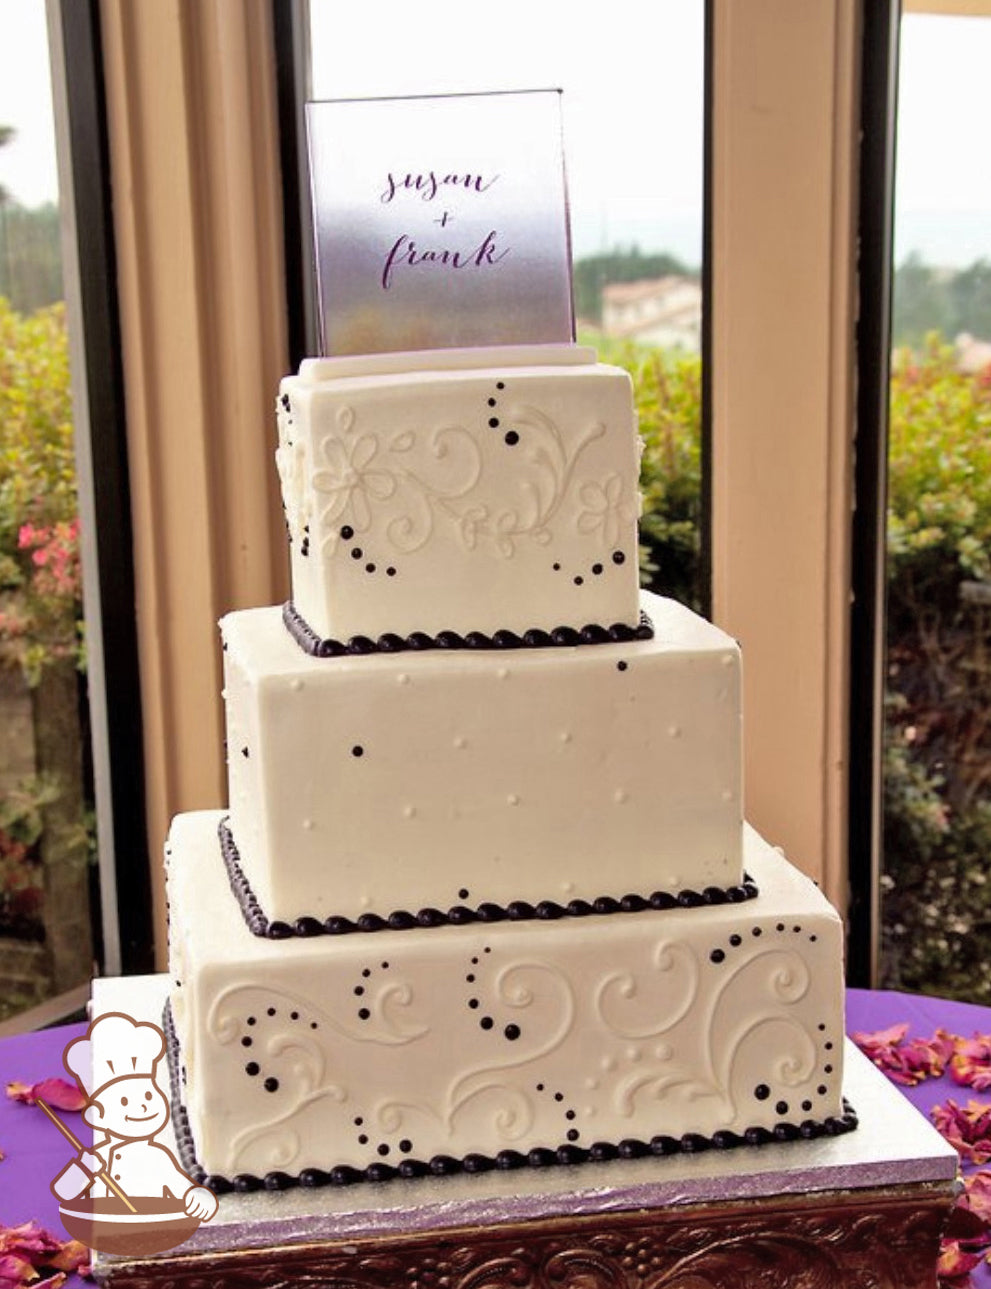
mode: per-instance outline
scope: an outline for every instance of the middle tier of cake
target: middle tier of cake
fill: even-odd
[[[319,658],[308,655],[292,639],[277,608],[240,611],[223,619],[230,816],[224,835],[232,878],[260,922],[315,927],[330,920],[527,904],[534,906],[738,887],[743,880],[740,657],[738,645],[725,633],[673,601],[645,594],[641,603],[653,626],[653,638],[545,649],[435,650]]]

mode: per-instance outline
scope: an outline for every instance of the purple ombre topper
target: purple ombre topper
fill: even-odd
[[[534,343],[570,343],[574,338],[569,225],[563,155],[560,90],[540,90],[428,97],[335,100],[306,104],[322,352],[333,355]]]

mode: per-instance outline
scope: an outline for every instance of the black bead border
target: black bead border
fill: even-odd
[[[268,919],[244,872],[227,815],[218,824],[219,843],[230,886],[249,930],[256,936],[276,940],[347,934],[434,928],[447,925],[488,924],[504,921],[545,921],[592,916],[695,908],[726,904],[743,904],[759,896],[758,886],[745,874],[743,884],[727,887],[708,886],[701,891],[687,889],[679,892],[655,891],[648,896],[628,894],[621,897],[601,896],[592,901],[572,900],[566,906],[546,899],[535,904],[514,900],[505,906],[486,901],[474,908],[462,904],[445,910],[429,907],[416,911],[395,910],[387,915],[366,912],[354,920],[339,914],[322,919],[305,914],[291,922]]]
[[[820,1120],[807,1119],[797,1124],[784,1120],[770,1129],[754,1126],[741,1133],[721,1129],[710,1136],[689,1132],[680,1137],[659,1134],[649,1139],[627,1138],[616,1143],[599,1141],[586,1148],[567,1143],[554,1148],[537,1147],[525,1152],[503,1150],[492,1156],[473,1152],[461,1158],[439,1154],[427,1160],[405,1159],[397,1166],[375,1161],[364,1169],[342,1164],[327,1169],[307,1168],[294,1175],[276,1170],[259,1177],[253,1174],[237,1174],[233,1177],[207,1173],[197,1159],[195,1143],[181,1094],[179,1046],[172,1019],[171,1006],[167,1000],[163,1015],[172,1098],[171,1104],[176,1143],[183,1168],[194,1181],[211,1189],[216,1195],[286,1190],[298,1187],[344,1186],[424,1177],[564,1166],[654,1156],[659,1157],[725,1150],[844,1135],[858,1128],[858,1117],[847,1099],[843,1100],[844,1114]]]
[[[388,632],[375,639],[358,634],[345,641],[321,638],[308,624],[290,599],[282,607],[283,621],[294,640],[310,656],[321,658],[378,653],[420,652],[434,650],[500,651],[617,643],[653,639],[653,625],[648,615],[641,611],[637,626],[620,623],[609,625],[587,624],[580,628],[560,626],[549,631],[533,627],[521,634],[508,630],[498,630],[490,635],[475,630],[463,634],[450,630],[443,630],[433,635],[423,632],[414,632],[406,636]]]

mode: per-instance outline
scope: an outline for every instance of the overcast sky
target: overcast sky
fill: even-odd
[[[636,242],[645,250],[671,249],[689,262],[698,262],[701,232],[702,0],[611,0],[608,22],[559,24],[563,6],[528,0],[502,0],[497,10],[473,11],[460,0],[387,0],[348,6],[346,29],[340,24],[341,0],[311,0],[314,30],[314,97],[562,86],[575,249],[578,255]],[[930,262],[963,266],[982,256],[991,259],[991,166],[987,159],[987,124],[991,117],[991,19],[909,14],[902,23],[897,185],[896,262],[915,248]],[[0,0],[0,123],[16,126],[16,141],[0,151],[0,185],[28,207],[57,197],[43,0]],[[642,122],[650,122],[651,140],[647,148],[639,132]],[[667,123],[658,149],[656,122]]]

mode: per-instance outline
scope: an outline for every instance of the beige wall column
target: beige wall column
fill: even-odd
[[[279,601],[287,592],[285,546],[274,466],[274,392],[287,364],[277,119],[270,5],[264,0],[101,0],[133,511],[150,853],[155,872],[170,818],[176,811],[222,805],[226,800],[218,616],[232,608]],[[157,925],[165,927],[161,880],[157,884]]]
[[[714,0],[713,207],[713,607],[715,619],[742,642],[745,680],[745,792],[748,817],[818,881],[841,907],[846,903],[846,733],[849,555],[853,418],[859,29],[857,0]]]

